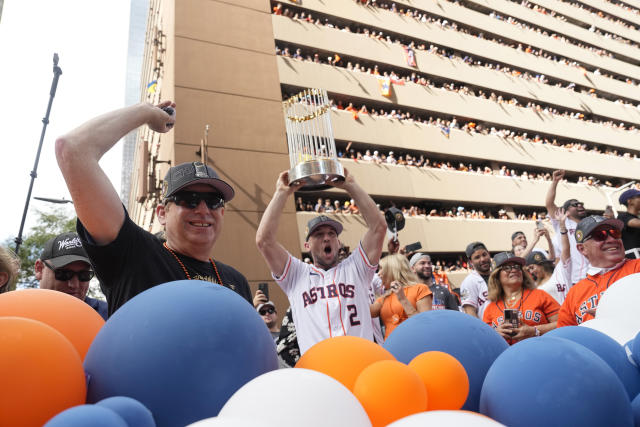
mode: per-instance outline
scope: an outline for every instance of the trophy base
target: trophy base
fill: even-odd
[[[289,184],[301,183],[305,184],[297,191],[317,191],[333,187],[327,182],[344,181],[344,167],[335,159],[317,159],[304,162],[297,165],[289,171]]]

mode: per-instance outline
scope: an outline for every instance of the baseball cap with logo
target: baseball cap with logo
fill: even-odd
[[[634,197],[640,196],[640,190],[634,189],[629,189],[622,193],[619,197],[619,202],[624,205],[627,205],[628,200]]]
[[[318,227],[325,225],[332,227],[338,236],[342,232],[343,228],[341,223],[332,219],[325,215],[321,215],[314,218],[307,223],[307,229],[306,242],[309,238]]]
[[[493,258],[495,265],[494,270],[500,267],[508,262],[514,262],[521,265],[525,265],[525,258],[515,256],[512,252],[503,252],[496,254]]]
[[[82,261],[91,264],[89,259],[82,245],[80,238],[76,233],[71,232],[61,234],[50,240],[45,243],[44,248],[39,259],[48,261],[53,268],[57,269],[76,261]]]
[[[470,259],[473,254],[476,250],[481,249],[487,250],[486,246],[481,242],[477,241],[473,242],[468,245],[467,246],[465,251],[467,258],[469,258]]]
[[[220,192],[226,202],[228,202],[233,199],[235,193],[233,188],[227,183],[219,178],[218,174],[211,167],[200,162],[188,162],[170,168],[165,176],[163,184],[163,198],[169,197],[185,187],[194,184],[206,184],[212,187],[219,192]]]
[[[592,231],[596,228],[601,225],[609,225],[616,229],[621,231],[624,227],[624,223],[620,220],[616,219],[610,219],[602,216],[596,215],[591,215],[581,220],[578,224],[576,228],[575,234],[575,238],[577,243],[583,243],[585,238],[589,236]]]
[[[548,259],[545,255],[545,254],[539,251],[532,251],[531,253],[527,255],[526,259],[526,265],[530,265],[534,264],[538,265],[546,263],[552,263],[553,261]]]

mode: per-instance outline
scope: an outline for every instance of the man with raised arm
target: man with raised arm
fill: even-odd
[[[584,207],[584,203],[572,198],[565,201],[562,207],[567,215],[564,226],[562,228],[559,222],[555,220],[558,207],[555,203],[556,193],[557,187],[560,181],[564,178],[565,170],[555,170],[552,175],[552,183],[547,193],[545,203],[555,234],[553,242],[555,254],[561,254],[562,250],[560,237],[562,233],[561,229],[568,234],[570,245],[572,272],[571,280],[573,285],[585,277],[590,266],[588,260],[577,248],[575,233],[578,223],[587,216]]]
[[[290,185],[287,170],[278,176],[275,192],[262,218],[257,232],[256,243],[275,279],[288,297],[290,302],[301,354],[318,342],[330,337],[347,335],[359,336],[373,341],[373,335],[368,293],[381,253],[386,230],[386,222],[374,202],[355,181],[354,177],[345,170],[345,181],[330,183],[335,187],[345,190],[356,203],[367,225],[368,229],[357,248],[346,259],[339,261],[340,242],[338,237],[344,228],[341,223],[321,214],[309,221],[305,244],[313,257],[313,264],[307,264],[290,254],[276,239],[282,211],[287,200],[301,185]]]
[[[175,124],[175,104],[166,101],[158,105],[142,103],[116,110],[95,118],[57,139],[55,147],[57,160],[70,192],[78,218],[77,231],[99,278],[108,302],[110,316],[127,301],[139,293],[156,285],[174,280],[197,279],[219,284],[233,290],[251,302],[249,287],[245,277],[233,268],[211,258],[211,251],[222,229],[225,202],[230,201],[234,195],[234,189],[219,177],[212,168],[199,162],[185,163],[170,168],[165,177],[161,203],[155,208],[158,219],[165,229],[166,241],[142,229],[130,219],[115,190],[99,163],[101,157],[129,132],[145,124],[158,133],[168,132]]]

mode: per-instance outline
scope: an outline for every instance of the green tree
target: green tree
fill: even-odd
[[[26,232],[25,237],[17,255],[20,260],[21,264],[20,272],[18,278],[18,283],[22,287],[38,287],[38,282],[35,277],[34,270],[34,264],[42,252],[45,242],[59,234],[66,232],[71,232],[75,231],[75,226],[76,218],[69,213],[64,207],[54,207],[47,211],[36,210],[37,220],[36,225]],[[6,247],[15,248],[15,244],[10,240],[4,243]]]

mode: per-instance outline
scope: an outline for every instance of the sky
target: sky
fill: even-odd
[[[54,139],[95,116],[124,106],[127,48],[130,0],[5,0],[0,23],[0,187],[3,207],[0,223],[0,242],[17,237],[43,126],[42,120],[45,116],[53,74],[53,52],[58,53],[62,70],[47,127],[33,189],[32,196],[71,199],[56,162],[54,151]],[[100,162],[119,193],[122,155],[122,140]],[[27,215],[25,231],[35,224],[35,209],[49,210],[53,205],[31,198]]]

